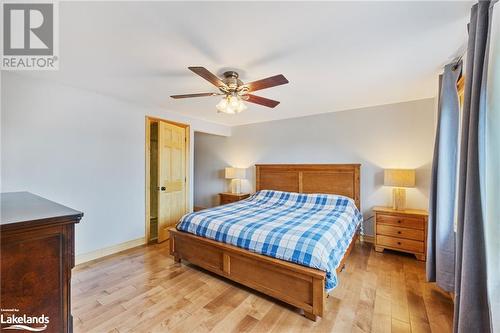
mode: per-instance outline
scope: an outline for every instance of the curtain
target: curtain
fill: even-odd
[[[427,280],[434,282],[443,289],[449,292],[454,291],[455,273],[455,235],[454,228],[456,185],[457,154],[459,123],[459,99],[457,89],[457,82],[461,73],[462,63],[453,63],[445,66],[443,74],[440,78],[440,88],[437,125],[432,169],[431,188],[429,207],[427,261],[426,266]]]
[[[465,75],[465,83],[461,138],[457,203],[456,265],[455,288],[454,332],[491,332],[491,325],[488,299],[485,238],[483,212],[480,173],[482,163],[480,159],[481,152],[484,148],[484,120],[488,45],[488,39],[490,23],[490,1],[480,1],[472,7],[469,29]]]
[[[493,332],[500,332],[500,214],[500,205],[498,200],[500,195],[500,92],[500,13],[497,5],[492,4],[490,9],[491,31],[489,42],[489,48],[487,77],[488,81],[486,89],[486,107],[485,124],[486,130],[484,164],[484,176],[481,183],[482,192],[485,198],[483,209],[485,220],[487,271],[488,289]]]

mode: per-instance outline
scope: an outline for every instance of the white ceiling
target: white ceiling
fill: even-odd
[[[466,39],[466,25],[471,2],[446,2],[231,2],[184,2],[81,2],[60,2],[60,70],[56,72],[31,72],[26,74],[56,80],[63,83],[140,103],[227,125],[237,125],[432,97],[436,95],[437,75],[444,64],[456,56]],[[274,110],[249,103],[248,110],[238,115],[216,114],[215,107],[219,97],[177,100],[168,97],[173,94],[217,91],[215,87],[189,71],[187,66],[203,66],[219,75],[228,67],[240,70],[242,80],[247,82],[281,73],[289,79],[290,84],[261,91],[255,94],[282,101]]]

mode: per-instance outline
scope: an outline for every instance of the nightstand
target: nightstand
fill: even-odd
[[[222,192],[224,193],[219,193],[220,200],[220,204],[222,205],[231,203],[236,202],[247,198],[251,195],[247,193],[236,193]]]
[[[395,250],[414,254],[419,261],[426,261],[427,231],[427,225],[428,215],[427,211],[423,210],[408,209],[404,210],[395,210],[389,207],[373,207],[375,218],[374,228],[375,230],[375,251],[381,252],[385,249]]]

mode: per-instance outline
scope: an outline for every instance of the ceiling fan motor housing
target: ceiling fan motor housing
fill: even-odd
[[[223,92],[228,93],[236,93],[236,92],[241,95],[248,92],[242,81],[238,79],[239,75],[237,72],[233,71],[227,71],[223,73],[224,78],[222,81],[226,84],[229,89],[226,92],[226,89],[222,89],[219,87]]]

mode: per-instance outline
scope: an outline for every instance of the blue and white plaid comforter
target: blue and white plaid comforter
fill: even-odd
[[[337,284],[336,269],[349,245],[353,235],[362,220],[362,215],[357,209],[353,200],[344,196],[320,194],[304,194],[265,190],[256,193],[247,199],[238,202],[200,211],[183,216],[177,225],[177,229],[210,239],[240,247],[261,254],[322,270],[326,272],[326,289],[331,291]]]

